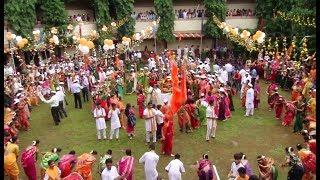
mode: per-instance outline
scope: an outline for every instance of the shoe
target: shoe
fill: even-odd
[[[172,157],[176,156],[172,154],[170,156]]]

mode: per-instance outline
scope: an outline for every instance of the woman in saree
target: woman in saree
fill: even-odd
[[[118,166],[118,172],[120,176],[124,179],[129,180],[133,180],[134,162],[134,157],[132,156],[131,149],[126,149],[125,153],[126,155],[121,158],[117,164]]]
[[[59,148],[54,148],[50,151],[52,152],[46,152],[43,156],[41,160],[40,167],[41,165],[41,179],[43,179],[46,171],[49,166],[48,162],[51,160],[55,161],[53,162],[58,162],[59,158],[59,154],[57,154],[61,152],[61,149]]]
[[[18,180],[19,178],[19,170],[17,162],[17,158],[15,153],[7,152],[5,152],[4,155],[4,169],[5,173],[9,176],[10,180]]]
[[[183,132],[185,127],[186,134],[187,133],[192,132],[191,128],[190,117],[185,108],[185,105],[181,106],[177,113],[178,119],[178,123],[180,130],[180,132]]]
[[[301,87],[297,85],[299,84],[295,83],[292,87],[291,97],[291,101],[296,101],[297,100],[300,95],[301,97],[301,92],[300,94],[301,90]]]
[[[260,100],[260,94],[261,90],[258,78],[255,82],[254,89],[254,107],[256,110],[259,106]]]
[[[185,107],[185,109],[188,114],[189,115],[192,129],[198,129],[200,125],[199,120],[196,115],[196,107],[195,103],[193,99],[189,99],[186,104]]]
[[[296,118],[294,124],[294,131],[292,132],[296,133],[300,133],[303,128],[303,115],[305,107],[305,103],[303,101],[302,96],[299,96],[299,97],[296,103]]]
[[[209,159],[207,154],[205,154],[201,157],[203,158],[199,161],[197,161],[197,172],[199,179],[200,180],[218,180],[220,179],[216,169],[215,167]]]
[[[85,153],[78,157],[76,167],[76,172],[77,172],[82,176],[84,180],[92,180],[92,171],[95,161],[96,163],[96,158],[97,152],[93,150],[89,153]]]
[[[123,85],[123,81],[122,76],[121,78],[118,74],[116,82],[117,83],[117,87],[116,85],[118,94],[119,97],[123,97],[124,95]]]
[[[275,111],[275,115],[276,119],[280,120],[282,116],[283,108],[285,103],[285,99],[280,95],[278,99],[277,97],[277,99],[274,104],[276,105],[274,105]]]
[[[61,170],[55,165],[55,161],[53,160],[49,160],[48,163],[49,166],[48,167],[46,170],[45,175],[43,179],[44,180],[61,180],[60,176],[61,174]]]
[[[226,94],[227,92],[227,96],[229,99],[229,107],[230,111],[234,111],[235,110],[234,107],[232,96],[234,96],[236,94],[236,90],[235,90],[231,87],[231,83],[229,82],[227,82],[227,86],[225,88]]]
[[[230,113],[230,110],[226,110],[226,108],[230,108],[228,107],[229,105],[229,103],[227,107],[226,105],[226,98],[227,98],[224,92],[224,90],[225,89],[221,88],[219,90],[220,93],[219,94],[218,104],[219,108],[218,116],[218,120],[225,121],[226,119],[226,111],[229,111]]]
[[[285,113],[282,123],[283,126],[290,126],[294,119],[296,112],[296,108],[294,104],[292,103],[294,102],[286,102],[285,105]]]
[[[141,89],[138,93],[137,102],[137,104],[139,108],[139,117],[142,118],[143,118],[143,112],[145,108],[144,102],[146,97],[144,96],[142,91]]]
[[[16,155],[16,158],[18,158],[19,154],[19,147],[18,145],[19,141],[17,137],[15,136],[11,138],[10,141],[5,144],[5,152],[8,153],[12,153]]]
[[[245,108],[246,97],[247,91],[249,88],[248,87],[248,83],[245,85],[244,86],[241,99],[241,107]]]
[[[162,144],[161,148],[161,152],[165,155],[173,156],[172,152],[173,146],[173,134],[174,136],[173,127],[173,116],[171,111],[169,111],[169,112],[165,114],[164,119],[164,124],[162,128],[162,136],[161,140]]]
[[[304,174],[304,170],[303,165],[301,161],[297,155],[295,154],[294,153],[294,149],[291,147],[286,147],[285,152],[286,150],[286,159],[285,163],[282,164],[281,167],[291,167],[289,171],[288,172],[287,179],[290,179],[301,180]]]
[[[63,155],[59,161],[58,164],[58,166],[61,171],[61,176],[59,177],[63,178],[66,177],[71,174],[72,170],[76,163],[77,157],[76,159],[75,151],[73,150],[68,153],[70,154]]]
[[[277,180],[278,174],[278,172],[274,164],[274,160],[272,158],[263,156],[264,155],[259,155],[257,158],[259,174],[259,179],[262,180]]]
[[[31,84],[28,88],[27,91],[28,89],[28,95],[30,102],[31,105],[34,106],[39,106],[39,99],[37,95],[36,94],[36,85],[35,87],[34,82],[31,82]]]
[[[15,104],[18,111],[17,114],[19,121],[19,122],[23,128],[27,131],[30,125],[28,119],[28,115],[25,109],[26,103],[25,101],[21,100],[16,100]]]
[[[125,114],[127,118],[127,126],[126,130],[129,137],[131,140],[134,136],[134,129],[136,122],[135,112],[133,107],[129,103],[126,105]]]
[[[37,158],[38,154],[39,151],[38,146],[40,142],[39,140],[36,140],[31,143],[33,144],[29,146],[22,152],[21,157],[21,164],[23,168],[25,173],[29,180],[37,180],[36,165]]]
[[[272,98],[271,98],[274,93],[275,92],[279,89],[278,88],[276,84],[275,83],[271,83],[267,88],[266,93],[268,96],[269,111],[271,111],[272,108],[273,110],[273,105],[271,104],[272,100]]]
[[[201,104],[201,100],[200,99],[196,101],[196,106],[197,104],[196,109],[196,113],[198,120],[199,118],[200,124],[204,124],[206,121],[206,106],[205,106]]]
[[[304,148],[299,144],[297,145],[298,155],[298,156],[302,162],[304,169],[304,171],[303,180],[312,180],[316,172],[316,155],[309,150],[308,150]]]

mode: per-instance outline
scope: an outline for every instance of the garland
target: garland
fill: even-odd
[[[276,17],[279,17],[285,20],[291,21],[292,22],[296,25],[309,27],[316,28],[316,22],[315,18],[310,19],[309,17],[304,17],[297,15],[293,15],[289,14],[279,11],[278,11],[276,15]]]

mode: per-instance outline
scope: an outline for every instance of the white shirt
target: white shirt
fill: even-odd
[[[56,95],[59,102],[62,101],[64,101],[64,99],[66,95],[60,90],[56,92]]]
[[[156,116],[156,120],[157,124],[162,124],[163,122],[164,115],[161,111],[157,109],[158,110],[154,110],[156,111],[155,116]]]
[[[230,73],[231,72],[233,72],[234,68],[230,63],[227,63],[225,66],[226,71]]]
[[[156,110],[152,108],[152,109],[149,110],[147,107],[143,112],[143,116],[146,117],[145,120],[145,128],[147,132],[151,132],[154,127],[155,129],[153,130],[156,130],[157,126],[156,128],[156,119],[155,121]]]
[[[144,153],[140,159],[139,158],[139,163],[144,163],[145,177],[146,180],[156,180],[158,176],[158,173],[156,168],[159,160],[159,156],[152,150],[151,151]]]
[[[141,52],[138,52],[137,54],[137,58],[141,58],[142,56]]]
[[[117,108],[114,109],[116,110],[110,109],[110,110],[108,114],[108,118],[112,119],[111,120],[111,129],[116,129],[121,127],[120,120],[119,121],[120,110]]]
[[[228,72],[226,70],[223,70],[220,72],[220,76],[221,78],[224,82],[225,84],[228,80]]]
[[[207,106],[206,113],[206,117],[209,118],[217,118],[217,115],[215,113],[214,106],[209,106],[211,105]]]
[[[56,94],[54,95],[48,100],[44,99],[43,96],[40,96],[40,99],[44,102],[50,104],[51,107],[58,107],[59,105],[59,100],[57,95]]]
[[[71,86],[71,92],[74,93],[80,93],[80,92],[83,87],[78,83],[73,83]]]
[[[180,174],[185,172],[185,169],[182,162],[178,159],[175,159],[171,161],[165,168],[166,171],[168,171],[169,180],[180,180],[182,179]]]
[[[89,85],[89,81],[87,77],[85,76],[83,76],[82,83],[82,84],[83,87],[87,87],[88,89]]]
[[[242,79],[244,77],[247,72],[243,69],[242,68],[239,72],[239,73]]]
[[[107,168],[107,167],[103,170],[101,176],[102,180],[113,180],[120,176],[118,173],[117,168],[114,166],[113,165],[109,171]]]
[[[253,105],[254,97],[254,92],[253,88],[251,88],[247,90],[246,97],[246,102],[245,104],[246,108],[254,108],[254,103]]]
[[[234,161],[231,165],[231,170],[232,176],[236,177],[240,174],[238,174],[238,170],[240,167],[244,167],[240,162],[237,166],[235,162]]]

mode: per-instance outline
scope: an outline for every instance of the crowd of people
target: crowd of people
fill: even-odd
[[[253,16],[255,15],[253,11],[254,10],[248,9],[244,9],[245,8],[241,9],[228,9],[227,14],[228,17],[232,17],[236,16],[234,17],[245,16]]]
[[[80,17],[82,22],[90,22],[94,21],[94,18],[91,17],[89,13],[85,13],[87,14],[81,14],[70,16],[69,17],[69,21],[73,23],[77,22],[79,20],[76,18]]]
[[[4,142],[5,146],[4,163],[5,172],[13,179],[17,179],[20,175],[17,159],[19,155],[18,131],[30,129],[29,123],[31,110],[39,106],[40,101],[50,104],[53,123],[58,126],[64,117],[67,117],[65,96],[69,91],[74,97],[74,107],[82,110],[82,103],[92,102],[92,115],[95,120],[98,140],[119,140],[120,128],[126,131],[129,140],[135,138],[135,127],[137,116],[145,120],[146,143],[151,149],[139,159],[139,163],[144,163],[145,179],[156,179],[159,175],[156,167],[160,157],[155,153],[155,144],[160,141],[162,154],[174,157],[165,169],[168,173],[169,179],[181,179],[181,175],[185,170],[178,154],[173,153],[173,124],[168,114],[173,108],[177,108],[177,118],[181,133],[196,133],[199,128],[207,127],[206,136],[202,139],[209,143],[216,138],[217,121],[228,121],[232,116],[232,112],[237,108],[242,108],[244,117],[253,116],[255,109],[259,108],[260,96],[267,95],[270,110],[274,110],[276,119],[281,120],[284,126],[288,126],[294,122],[293,132],[301,134],[304,141],[295,148],[290,147],[286,148],[287,161],[282,165],[291,167],[287,177],[291,179],[311,178],[315,173],[316,120],[315,105],[316,101],[315,90],[316,79],[315,54],[303,60],[301,65],[297,66],[286,56],[279,54],[275,56],[265,52],[260,52],[256,60],[250,60],[236,65],[231,61],[226,60],[214,62],[207,57],[200,60],[193,46],[186,46],[182,49],[178,47],[176,51],[167,50],[158,54],[145,52],[141,55],[135,51],[130,57],[128,65],[117,55],[111,61],[103,58],[76,55],[72,58],[65,58],[63,62],[51,59],[46,63],[42,63],[38,65],[27,65],[22,63],[18,71],[6,64],[5,69],[5,93]],[[77,158],[74,151],[60,157],[61,148],[54,148],[49,152],[42,154],[41,162],[41,179],[77,178],[92,179],[93,165],[96,161],[97,152],[84,153]],[[111,149],[101,160],[101,179],[132,179],[134,159],[131,150],[127,149],[123,158],[114,167]],[[36,166],[40,140],[35,140],[31,145],[22,151],[21,162],[26,175],[30,179],[37,179]],[[228,175],[228,179],[257,179],[243,153],[239,152],[234,155],[234,161],[231,165],[231,170]],[[260,179],[277,179],[276,167],[272,158],[260,155],[257,158]],[[197,172],[200,179],[218,179],[219,175],[209,158],[205,153],[197,164]],[[182,85],[185,80],[186,86],[179,89],[186,94],[184,103],[179,106],[175,104],[178,96],[170,95],[175,93],[177,83]],[[125,94],[137,94],[137,113],[133,104],[126,104],[123,100]],[[292,89],[292,97],[289,101],[280,95],[279,88]],[[261,78],[269,83],[266,93],[262,92],[260,86]],[[241,98],[241,107],[234,107],[233,98]],[[110,121],[110,133],[108,138],[106,133],[107,129],[106,121]],[[183,67],[179,71],[178,66]]]
[[[203,15],[203,17],[208,17],[208,15],[205,9],[192,9],[194,10],[190,9],[189,10],[187,9],[176,9],[174,15],[175,13],[175,18],[178,19],[195,19],[197,18],[201,19]]]
[[[157,17],[156,13],[152,10],[148,11],[142,12],[135,13],[137,12],[132,12],[134,13],[130,16],[136,20],[143,21],[156,20],[157,18]]]

